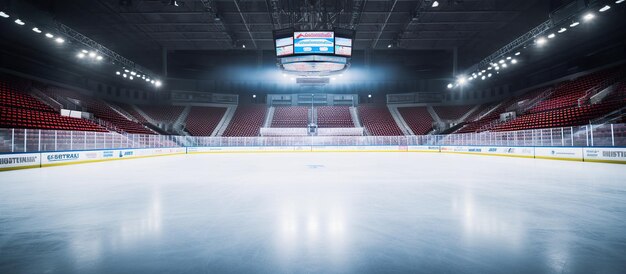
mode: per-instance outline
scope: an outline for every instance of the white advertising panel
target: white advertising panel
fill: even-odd
[[[0,170],[7,170],[23,168],[40,167],[40,153],[20,153],[18,154],[0,154]]]
[[[549,147],[535,147],[535,158],[553,159],[572,160],[583,161],[583,148],[571,148]]]
[[[626,148],[584,148],[583,153],[584,161],[597,162],[609,162],[622,163],[626,163]]]

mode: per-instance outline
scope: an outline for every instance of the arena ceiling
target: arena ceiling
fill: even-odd
[[[452,49],[469,50],[473,48],[485,48],[494,49],[547,19],[550,1],[540,0],[439,0],[439,7],[432,7],[432,0],[338,0],[185,0],[181,1],[159,0],[66,0],[62,1],[44,1],[47,7],[59,21],[100,42],[113,47],[140,47],[146,49],[191,50],[221,50],[245,47],[249,50],[273,50],[272,30],[290,27],[298,29],[327,29],[335,27],[356,29],[355,49],[382,49],[397,48],[415,50]]]

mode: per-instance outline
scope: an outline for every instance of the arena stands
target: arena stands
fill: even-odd
[[[101,132],[106,131],[104,128],[87,120],[62,116],[52,108],[24,92],[22,87],[10,84],[6,81],[2,80],[0,83],[0,127],[7,128],[53,129],[58,130],[95,131]]]
[[[608,79],[614,75],[617,71],[613,68],[583,76],[571,81],[568,81],[558,84],[551,95],[528,111],[530,113],[537,113],[562,108],[570,107],[578,105],[578,100],[584,96],[588,90]]]
[[[226,108],[218,107],[199,107],[195,106],[191,108],[191,109],[187,117],[186,116],[185,128],[190,135],[195,136],[211,136],[211,135],[223,117],[226,111]]]
[[[415,135],[425,135],[433,129],[433,119],[426,107],[403,107],[397,109],[406,123],[411,129]]]
[[[386,105],[362,105],[358,107],[358,113],[361,121],[363,125],[371,135],[378,136],[399,136],[404,135],[396,123],[388,109]]]
[[[158,106],[152,106],[144,105],[142,106],[138,106],[142,111],[152,119],[157,122],[166,123],[172,123],[176,121],[180,116],[185,108],[184,106],[170,106],[166,105]]]
[[[140,114],[133,106],[129,104],[119,103],[115,103],[115,105],[116,105],[122,109],[124,111],[130,115],[140,123],[143,124],[147,124],[148,122],[145,117]]]
[[[466,114],[473,108],[476,106],[474,105],[467,105],[465,106],[434,106],[433,108],[439,117],[443,120],[457,120],[461,118]]]
[[[53,98],[59,97],[63,97],[68,100],[72,100],[82,107],[84,111],[93,113],[95,117],[102,120],[111,126],[115,131],[139,134],[155,134],[155,133],[141,124],[131,120],[127,117],[124,116],[115,110],[106,102],[100,99],[64,89],[58,88],[49,88],[43,91]]]
[[[238,106],[232,119],[223,135],[224,136],[259,136],[259,130],[263,125],[267,111],[267,107],[263,105],[251,105],[249,106]]]
[[[289,128],[308,127],[308,121],[310,107],[294,106],[288,106],[286,107],[276,107],[275,109],[273,118],[271,123],[271,127],[284,128]]]
[[[318,127],[323,128],[344,128],[355,127],[350,113],[350,106],[321,106],[316,108],[317,110],[317,123]]]

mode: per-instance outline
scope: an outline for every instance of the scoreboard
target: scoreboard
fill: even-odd
[[[281,57],[299,55],[317,54],[328,55],[335,55],[347,57],[351,57],[352,53],[352,35],[345,35],[346,31],[295,31],[283,30],[274,32],[275,49],[277,57]]]

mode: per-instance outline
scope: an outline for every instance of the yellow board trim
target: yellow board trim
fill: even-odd
[[[578,159],[566,158],[557,157],[543,156],[535,156],[536,159],[556,160],[569,161],[582,162],[583,160],[582,158]]]
[[[148,158],[165,156],[178,155],[183,155],[186,153],[173,153],[171,154],[149,155],[145,156],[141,156],[122,158],[99,159],[90,160],[86,160],[69,162],[58,163],[48,164],[43,164],[40,166],[44,167],[48,167],[61,166],[77,164],[91,163],[104,162],[120,160],[128,160],[135,159]]]
[[[503,154],[493,153],[488,154],[471,152],[459,152],[447,151],[443,151],[440,153],[455,154],[465,154],[472,155],[491,156],[509,157],[520,158],[534,158],[534,156],[518,155]]]
[[[40,165],[30,165],[28,166],[24,166],[10,167],[0,168],[0,171],[5,171],[18,170],[27,169],[36,168],[40,168]]]

